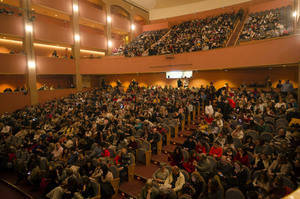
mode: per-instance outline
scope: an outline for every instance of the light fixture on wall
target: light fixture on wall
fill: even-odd
[[[74,39],[77,43],[78,42],[80,41],[80,35],[79,34],[75,34]]]
[[[25,26],[26,33],[27,32],[32,33],[33,32],[33,28],[32,24],[27,23]]]
[[[107,22],[110,23],[111,23],[112,20],[111,16],[107,16]]]
[[[35,61],[31,60],[28,61],[28,66],[30,69],[34,69],[36,66]]]
[[[74,12],[78,12],[79,8],[77,4],[73,4],[73,10]]]
[[[112,41],[110,39],[108,42],[108,47],[111,48],[112,46]]]
[[[293,17],[297,17],[297,12],[295,10],[293,13]]]
[[[131,26],[131,30],[135,30],[135,24],[132,24]]]

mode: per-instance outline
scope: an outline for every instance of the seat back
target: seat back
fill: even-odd
[[[225,199],[245,199],[245,198],[242,192],[237,188],[230,188],[226,191],[225,195]]]

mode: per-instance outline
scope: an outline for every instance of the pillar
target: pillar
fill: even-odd
[[[135,28],[131,27],[134,26],[135,26],[133,15],[131,12],[130,17],[130,29],[129,38],[129,42],[131,42],[134,38],[134,34]]]
[[[73,5],[72,18],[73,36],[74,43],[73,44],[72,48],[76,71],[75,78],[76,89],[79,91],[82,90],[82,77],[79,70],[80,64],[80,45],[79,18],[79,7],[78,0],[72,0]]]
[[[33,37],[33,30],[34,32],[33,24],[31,18],[32,17],[31,12],[31,0],[21,0],[21,2],[23,10],[24,27],[25,33],[23,42],[25,54],[26,54],[27,74],[26,72],[27,87],[28,93],[30,97],[30,101],[31,105],[35,105],[38,104],[38,96],[36,82],[36,63],[34,50],[33,43],[34,38]]]
[[[109,40],[110,42],[112,37],[111,32],[111,26],[112,28],[111,22],[112,24],[111,17],[111,13],[110,4],[107,3],[105,6],[106,10],[106,28],[105,26],[106,32],[107,43],[106,55],[110,56],[112,53],[112,48],[113,47],[109,46]]]

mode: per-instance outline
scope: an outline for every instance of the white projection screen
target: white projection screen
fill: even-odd
[[[185,78],[190,78],[192,77],[193,71],[169,71],[171,72],[166,72],[166,78],[169,79],[174,79],[183,78],[187,77]]]

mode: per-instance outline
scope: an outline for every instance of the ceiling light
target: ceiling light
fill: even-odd
[[[76,34],[75,33],[74,39],[76,42],[80,41],[80,35]]]
[[[22,46],[23,42],[21,41],[16,40],[4,39],[7,37],[3,37],[3,39],[0,39],[0,42],[5,42],[17,44],[21,44]]]
[[[28,62],[28,66],[30,69],[34,69],[36,66],[35,61],[31,60],[29,61]]]
[[[101,55],[105,55],[105,52],[103,52],[88,50],[80,49],[80,52],[87,53],[96,54]]]
[[[135,30],[135,25],[133,23],[131,26],[131,30]]]
[[[110,16],[107,16],[107,22],[110,23],[111,23],[112,19]]]
[[[33,28],[31,24],[26,24],[25,27],[26,32],[28,32],[32,33],[33,32]]]
[[[108,47],[112,47],[112,41],[110,39],[108,42]]]
[[[78,12],[79,9],[77,4],[73,4],[73,10],[74,12]]]
[[[297,12],[295,10],[293,13],[293,17],[296,17],[297,16]]]

